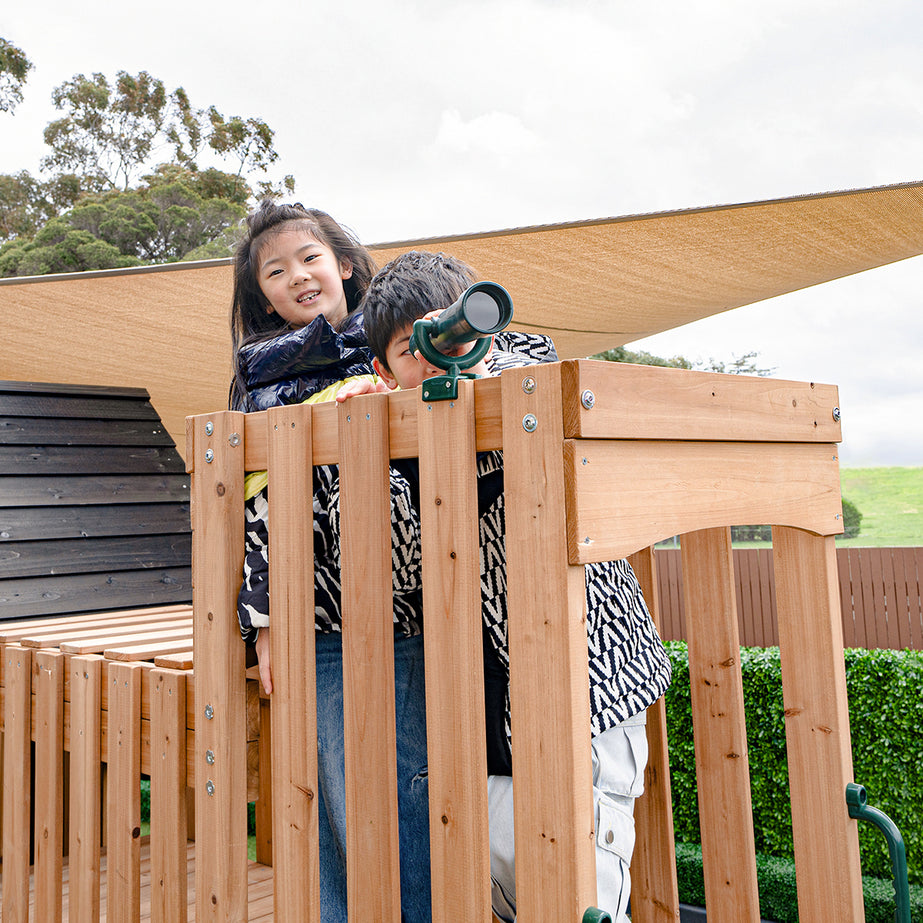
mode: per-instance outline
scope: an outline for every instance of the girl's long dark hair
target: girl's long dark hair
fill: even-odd
[[[329,247],[340,262],[348,261],[352,268],[352,275],[343,281],[348,315],[357,309],[377,268],[369,252],[350,231],[342,226],[324,211],[304,207],[301,203],[279,204],[266,198],[247,218],[247,233],[238,246],[234,258],[234,279],[230,321],[235,380],[232,385],[232,402],[246,393],[238,357],[241,347],[253,342],[272,338],[289,329],[286,321],[277,312],[267,313],[268,302],[258,283],[256,264],[262,245],[273,236],[293,226],[299,226],[321,243]]]

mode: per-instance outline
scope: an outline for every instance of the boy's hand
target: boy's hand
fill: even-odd
[[[344,385],[336,394],[335,399],[338,402],[344,402],[349,398],[363,394],[374,393],[386,393],[390,390],[386,384],[382,381],[373,381],[366,379],[351,381]]]

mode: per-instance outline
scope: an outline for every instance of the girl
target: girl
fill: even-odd
[[[231,409],[248,411],[328,397],[330,386],[373,371],[358,305],[376,268],[367,250],[326,213],[299,205],[278,205],[267,199],[248,218],[248,232],[236,253],[231,322],[235,373],[230,396]],[[338,923],[347,921],[342,667],[337,468],[315,467],[313,483],[314,503],[315,643],[318,715],[318,804],[321,900],[321,919]],[[430,879],[423,656],[419,601],[400,593],[395,596],[395,667],[402,920],[411,923],[430,921]],[[256,649],[262,683],[267,694],[273,692],[269,653],[268,520],[269,510],[265,471],[248,475],[245,506],[246,550],[238,608],[242,637]],[[395,496],[392,503],[393,519],[411,519],[410,497]]]

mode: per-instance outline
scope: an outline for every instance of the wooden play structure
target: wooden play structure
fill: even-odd
[[[841,427],[833,386],[576,360],[505,371],[500,378],[462,383],[457,400],[424,403],[416,392],[366,396],[341,404],[287,406],[249,415],[224,411],[189,417],[186,462],[192,477],[194,669],[172,670],[142,656],[128,662],[69,652],[53,638],[44,650],[8,639],[3,648],[4,783],[3,920],[48,919],[93,920],[102,902],[112,920],[208,920],[318,920],[313,677],[313,580],[303,550],[312,547],[311,465],[337,463],[341,473],[345,724],[349,826],[349,901],[352,920],[399,921],[388,459],[420,458],[434,920],[490,923],[475,458],[478,450],[504,450],[519,920],[577,923],[596,902],[583,564],[630,556],[656,618],[655,542],[677,534],[681,541],[708,920],[757,923],[759,914],[730,534],[732,524],[771,523],[800,918],[859,922],[864,919],[857,831],[844,797],[852,772],[834,536],[842,530],[837,451]],[[648,712],[650,756],[632,871],[632,923],[679,919],[663,701]],[[243,483],[246,470],[270,472],[273,697],[262,700],[247,673],[235,613],[244,544]],[[151,841],[142,844],[137,822],[140,775],[151,775]],[[11,791],[26,791],[33,771],[35,865],[30,899],[28,811]],[[247,862],[246,803],[258,795],[258,867]],[[100,765],[106,762],[106,887],[100,888]],[[195,791],[195,844],[187,847],[186,786]],[[67,901],[61,899],[63,844],[69,846]],[[62,801],[64,754],[69,753],[69,796]],[[187,850],[194,853],[194,885],[187,884]]]

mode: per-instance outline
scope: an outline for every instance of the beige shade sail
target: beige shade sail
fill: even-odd
[[[552,335],[562,358],[585,356],[726,311],[923,253],[923,181],[891,186],[741,204],[371,245],[379,266],[408,249],[443,250],[468,261],[482,277],[501,283],[511,292],[515,308],[514,327]],[[228,259],[132,269],[0,280],[0,316],[4,325],[0,347],[0,379],[145,387],[180,450],[184,452],[184,417],[225,407],[231,368],[228,318],[232,281]]]

